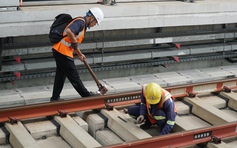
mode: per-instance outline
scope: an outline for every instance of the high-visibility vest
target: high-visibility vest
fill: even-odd
[[[73,50],[75,50],[71,47],[71,43],[72,43],[68,36],[65,35],[67,35],[66,33],[66,29],[65,29],[63,33],[63,36],[67,36],[65,37],[59,42],[55,44],[54,44],[53,48],[60,53],[66,56],[73,58]],[[79,35],[76,35],[76,39],[78,43],[81,43],[84,38],[85,30],[85,26],[82,31],[77,34]],[[78,17],[68,24],[66,28],[72,24],[74,22],[77,20],[83,20],[84,22],[86,21],[82,18],[80,18]]]
[[[162,109],[163,107],[164,102],[169,99],[171,98],[172,100],[174,99],[170,93],[166,90],[162,88],[162,93],[160,102],[159,102],[157,107],[159,108],[157,109]],[[149,108],[150,106],[150,105],[146,100],[146,105],[148,116],[148,118],[152,124],[155,124],[157,122],[152,115]],[[143,89],[142,87],[143,91],[141,92],[143,92],[143,96],[146,97],[145,90],[146,85],[143,85]],[[177,111],[175,104],[174,105],[174,112],[178,112]]]

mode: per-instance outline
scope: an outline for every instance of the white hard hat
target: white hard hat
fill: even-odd
[[[97,24],[100,25],[100,22],[104,19],[104,15],[103,11],[99,8],[98,7],[94,7],[94,8],[89,9],[90,11],[93,15],[97,21]]]

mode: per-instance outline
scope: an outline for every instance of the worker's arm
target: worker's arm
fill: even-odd
[[[140,111],[139,115],[137,119],[137,123],[139,124],[143,122],[147,114],[146,103],[145,96],[144,98],[143,94],[142,92],[140,97],[141,99],[140,107]]]
[[[174,126],[175,122],[176,112],[174,112],[174,103],[172,99],[171,98],[167,100],[166,100],[163,105],[163,108],[166,114],[167,121],[164,127],[162,128],[164,129],[161,129],[160,135],[164,135],[170,133],[172,129]]]
[[[70,28],[66,28],[66,31],[67,35],[72,42],[71,45],[72,49],[73,48],[77,55],[80,61],[84,61],[86,57],[84,56],[86,55],[82,54],[78,46],[78,43],[74,34],[71,30]]]
[[[141,98],[140,111],[140,115],[143,115],[145,117],[147,114],[146,101],[145,97],[144,97],[143,93],[141,93],[140,98]]]

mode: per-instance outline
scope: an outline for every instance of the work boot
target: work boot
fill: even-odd
[[[62,100],[59,96],[57,99],[55,99],[51,97],[50,100],[50,102],[61,101],[65,100],[63,98]]]
[[[102,94],[98,91],[94,92],[90,91],[89,94],[89,96],[97,96]]]
[[[95,113],[100,113],[101,109],[93,109],[91,110]]]
[[[123,108],[125,109],[123,110],[126,115],[128,113],[128,109],[127,108]]]
[[[140,125],[140,128],[144,130],[147,129],[149,129],[150,128],[152,124],[151,125],[150,121],[146,120],[144,124]]]

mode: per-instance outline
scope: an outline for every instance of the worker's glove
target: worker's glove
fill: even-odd
[[[139,124],[143,122],[144,121],[144,117],[145,116],[141,115],[137,118],[137,123]]]
[[[71,43],[71,47],[75,50],[77,50],[78,46],[78,45],[77,41],[76,43]]]

